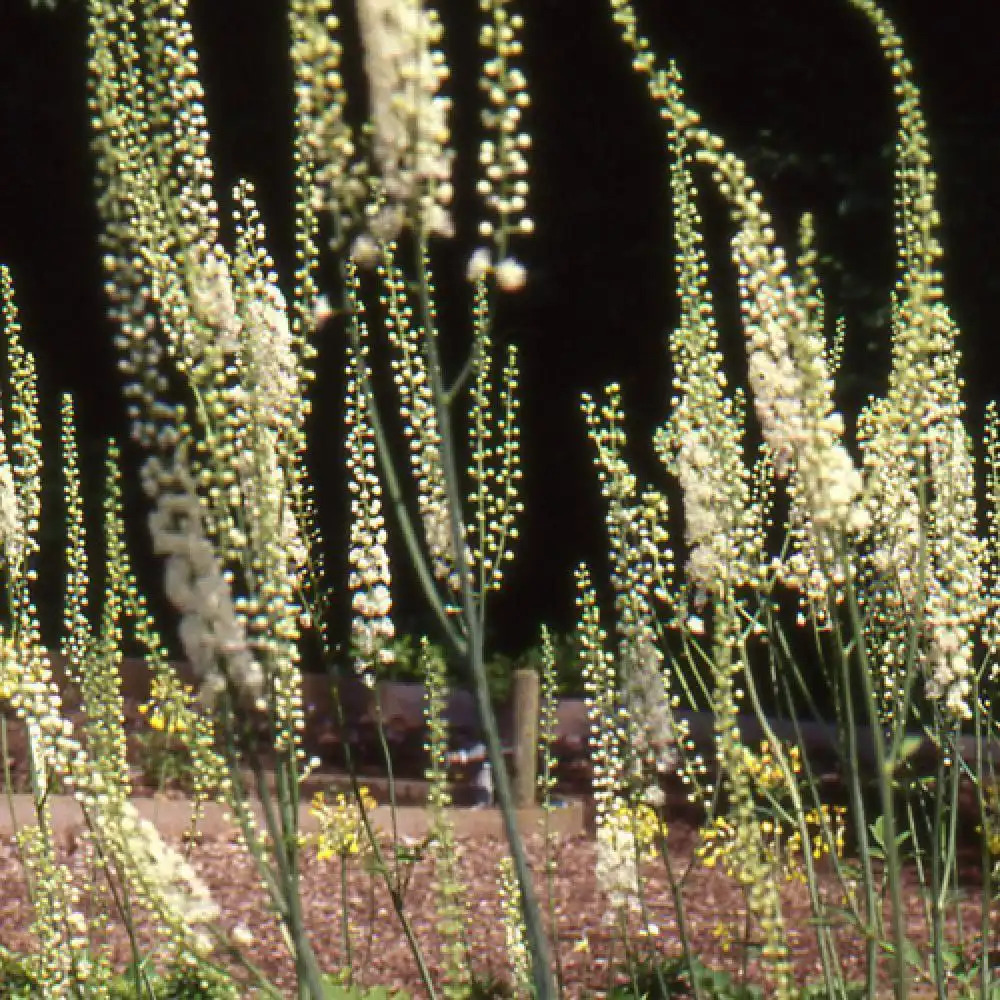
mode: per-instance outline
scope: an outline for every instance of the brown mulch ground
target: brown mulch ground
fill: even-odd
[[[595,844],[588,836],[571,837],[558,846],[554,893],[559,949],[568,997],[583,997],[606,992],[622,955],[619,937],[604,919],[608,906],[594,883]],[[280,987],[290,990],[293,972],[275,922],[264,916],[263,896],[247,858],[235,844],[219,840],[191,847],[191,860],[219,902],[227,930],[241,923],[253,932],[254,943],[247,953]],[[350,863],[347,891],[356,982],[404,988],[420,996],[418,970],[393,914],[386,889],[356,859]],[[476,971],[482,976],[508,979],[509,973],[497,892],[497,865],[503,849],[499,840],[482,838],[459,840],[458,857],[468,890],[467,936]],[[685,887],[688,928],[697,955],[708,965],[738,974],[745,950],[719,937],[720,926],[738,937],[743,926],[744,907],[739,889],[721,872],[699,867],[692,870]],[[311,936],[325,970],[343,969],[347,965],[342,939],[339,862],[320,862],[308,852],[301,883]],[[21,870],[12,844],[0,844],[0,944],[13,950],[30,950],[29,912]],[[432,970],[440,967],[440,940],[435,930],[431,864],[426,860],[413,865],[404,902]],[[669,890],[658,868],[650,868],[647,900],[651,933],[645,938],[635,937],[635,947],[645,953],[678,954],[677,925]],[[816,980],[819,973],[806,890],[795,884],[785,891],[788,936],[799,981]],[[841,958],[848,978],[862,978],[864,953],[856,934],[841,933]],[[679,867],[690,859],[696,834],[691,827],[680,825],[671,832],[670,855]],[[970,928],[978,926],[977,891],[972,885],[962,906]],[[540,885],[543,860],[541,837],[529,840],[529,854]],[[915,893],[911,893],[913,939],[924,940]],[[124,934],[116,932],[113,942],[116,957],[123,965],[128,953]],[[67,859],[72,867],[83,868],[82,852],[68,852]],[[751,979],[756,978],[755,961],[749,962]]]
[[[343,943],[340,870],[338,861],[317,861],[314,852],[306,851],[301,889],[311,937],[324,969],[332,972],[352,967],[356,982],[401,988],[420,996],[418,971],[381,880],[368,874],[358,858],[349,863],[347,890],[352,956],[348,962]],[[595,846],[592,836],[566,837],[557,847],[553,894],[559,955],[568,997],[586,997],[607,992],[622,964],[622,942],[616,928],[607,922],[608,904],[595,883]],[[760,938],[756,928],[745,929],[743,892],[723,872],[698,865],[689,868],[698,835],[696,824],[684,818],[670,825],[670,855],[675,871],[683,874],[687,926],[694,953],[709,967],[730,971],[738,980],[746,964],[750,981],[761,983],[755,948],[744,949],[738,938]],[[212,890],[228,931],[241,924],[252,930],[254,942],[247,955],[281,988],[290,992],[294,972],[275,920],[269,918],[254,868],[241,848],[221,837],[188,847],[193,865]],[[460,838],[457,855],[467,888],[466,935],[474,967],[481,978],[510,978],[497,886],[497,866],[505,846],[496,838]],[[28,929],[32,918],[23,875],[13,844],[0,841],[0,945],[14,952],[30,951],[33,945]],[[633,945],[640,954],[679,955],[676,912],[661,865],[648,867],[646,885],[649,934],[640,937],[638,918],[632,921]],[[787,934],[799,983],[816,982],[820,973],[807,890],[795,882],[783,888]],[[435,929],[433,867],[428,859],[413,864],[403,899],[431,970],[441,969],[440,938]],[[966,866],[961,908],[972,955],[980,955],[978,874],[974,863]],[[842,968],[848,980],[864,978],[865,958],[861,937],[845,927],[838,935]],[[8,728],[8,750],[14,789],[27,785],[23,736],[16,722]],[[910,935],[913,942],[926,942],[915,879],[909,877]],[[544,855],[540,836],[529,840],[529,855],[540,891],[544,891]],[[142,725],[135,704],[129,704],[129,761],[137,765],[142,757],[134,734]],[[125,933],[116,929],[111,944],[117,961],[123,966],[129,955]],[[83,852],[70,847],[64,857],[85,885]],[[153,791],[153,784],[136,774],[136,794]],[[147,940],[155,941],[156,927],[150,922],[143,932]]]

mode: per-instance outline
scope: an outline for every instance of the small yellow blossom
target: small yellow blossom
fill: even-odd
[[[310,814],[318,820],[320,829],[313,839],[317,847],[317,860],[324,861],[337,857],[344,858],[362,853],[365,835],[361,811],[356,800],[342,792],[338,793],[334,802],[328,802],[323,792],[317,792],[310,805]],[[360,786],[359,795],[364,813],[368,814],[378,805],[368,787]]]

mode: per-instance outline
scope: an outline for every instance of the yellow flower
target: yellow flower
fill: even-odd
[[[722,951],[726,953],[730,950],[733,940],[731,928],[729,923],[721,922],[713,928],[713,936],[717,938]]]
[[[333,803],[327,802],[324,792],[316,792],[310,805],[310,814],[318,820],[320,829],[313,839],[317,846],[317,859],[323,861],[338,857],[343,858],[361,853],[364,834],[361,812],[356,801],[348,798],[341,791]],[[367,787],[362,786],[358,791],[365,815],[376,807],[375,799]]]

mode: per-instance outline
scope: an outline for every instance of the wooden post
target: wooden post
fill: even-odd
[[[533,669],[516,669],[513,675],[514,733],[514,767],[515,771],[514,792],[515,807],[528,808],[535,804],[537,773],[539,690],[539,674]]]

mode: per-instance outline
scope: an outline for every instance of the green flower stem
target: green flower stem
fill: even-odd
[[[872,668],[864,641],[864,626],[861,612],[849,567],[845,567],[847,602],[854,636],[866,709],[870,723],[883,825],[885,873],[888,883],[892,918],[894,981],[895,1000],[908,1000],[909,986],[905,954],[907,945],[905,911],[903,902],[901,862],[897,842],[897,828],[893,796],[893,776],[895,769],[895,757],[887,750],[880,722],[877,697],[872,680]]]
[[[993,921],[992,904],[995,886],[995,865],[990,849],[991,831],[987,824],[987,809],[984,797],[983,726],[983,701],[979,688],[979,678],[973,691],[975,709],[973,721],[975,741],[975,780],[982,832],[980,854],[982,881],[980,896],[980,939],[981,957],[979,973],[980,1000],[990,1000],[992,977],[990,973],[987,944],[991,938]],[[995,775],[991,773],[990,780],[995,782]]]
[[[353,797],[357,803],[366,838],[374,856],[376,869],[380,874],[412,955],[417,965],[422,985],[427,992],[428,1000],[437,1000],[437,995],[426,959],[405,909],[403,894],[400,885],[398,852],[394,852],[393,880],[379,841],[363,802],[349,742],[343,741],[343,748],[345,768],[349,777]],[[318,635],[325,661],[332,676],[331,699],[338,726],[342,732],[347,724],[339,694],[340,668],[332,650],[326,630],[327,617],[323,612],[327,604],[315,579],[313,579],[314,590],[317,595],[317,602],[313,609],[312,620],[318,623]],[[376,710],[379,714],[378,734],[388,770],[394,845],[398,843],[398,834],[395,801],[395,788],[389,751],[381,719],[381,706],[376,697]]]
[[[837,643],[840,654],[840,671],[843,684],[842,693],[842,714],[838,712],[842,737],[846,745],[846,770],[849,796],[860,859],[860,873],[865,895],[865,917],[864,930],[866,941],[866,995],[870,998],[876,997],[878,940],[880,920],[879,905],[873,879],[873,872],[868,833],[867,817],[860,782],[860,762],[857,744],[857,733],[853,702],[853,690],[851,682],[851,661],[842,641]],[[841,636],[838,623],[834,620],[836,635]]]
[[[290,825],[287,817],[289,788],[281,763],[276,769],[281,815],[280,824],[259,756],[252,748],[249,754],[274,858],[277,862],[285,906],[282,918],[287,929],[296,965],[299,997],[303,1000],[310,996],[315,1000],[324,1000],[325,992],[322,973],[316,955],[307,938],[305,930],[298,887],[297,854],[297,820]],[[298,802],[290,804],[297,810]],[[288,755],[295,752],[290,749]]]
[[[676,916],[678,934],[685,963],[688,968],[693,969],[695,956],[692,948],[681,884],[676,875],[667,845],[667,832],[661,818],[658,823],[657,839],[657,848],[663,862],[667,877]],[[694,1000],[704,1000],[699,977],[691,976],[691,984]]]
[[[824,907],[818,891],[818,878],[813,861],[808,828],[805,819],[805,810],[795,776],[789,766],[785,755],[764,711],[753,675],[744,656],[744,680],[746,689],[762,732],[770,745],[773,758],[779,766],[786,789],[792,800],[793,819],[798,828],[802,843],[802,856],[806,871],[806,883],[813,915],[817,922],[816,935],[823,974],[823,980],[829,991],[835,982],[842,991],[842,977],[835,974],[838,964],[828,927],[822,922]],[[822,817],[822,812],[817,810],[831,849],[831,855],[836,856],[833,839]],[[792,717],[798,731],[798,721],[793,713]]]
[[[555,734],[556,695],[554,673],[554,663],[543,653],[542,684],[542,714],[540,736],[542,765],[538,780],[542,818],[542,835],[544,848],[547,915],[551,940],[558,942],[558,928],[555,901],[554,876],[558,866],[553,851],[553,835],[551,830],[552,792],[556,780],[554,774],[556,764],[552,750]],[[557,995],[562,1000],[565,993],[565,978],[558,947],[553,949],[555,981]],[[547,650],[548,633],[543,625],[543,650]]]
[[[940,1000],[946,1000],[947,982],[943,950],[946,943],[945,930],[945,920],[947,912],[947,898],[955,872],[955,863],[957,847],[957,822],[959,779],[961,775],[960,750],[957,739],[957,724],[953,724],[948,739],[951,765],[948,769],[947,837],[944,846],[944,859],[941,858],[941,844],[939,838],[932,854],[932,945],[934,957],[934,980]],[[940,831],[945,812],[944,760],[939,752],[933,819],[933,829]]]
[[[313,1000],[325,1000],[323,977],[315,954],[304,932],[297,881],[292,878],[293,868],[286,853],[288,846],[279,825],[261,760],[251,740],[246,740],[246,750],[264,816],[272,854],[278,870],[276,874],[257,848],[257,837],[245,812],[246,792],[240,773],[239,760],[234,741],[236,731],[233,705],[237,703],[234,692],[230,691],[222,700],[223,730],[226,735],[226,750],[233,787],[233,813],[239,823],[245,841],[256,861],[258,871],[266,887],[287,943],[295,961],[300,998],[311,996]],[[283,788],[280,765],[276,770],[276,779]]]
[[[494,776],[495,790],[519,884],[528,943],[532,958],[532,973],[536,1000],[554,1000],[555,988],[552,980],[550,951],[521,835],[518,828],[512,793],[490,696],[483,655],[483,637],[478,603],[470,582],[462,526],[461,499],[463,492],[460,487],[450,417],[445,394],[427,281],[421,279],[419,286],[425,333],[424,341],[430,377],[439,423],[443,469],[449,505],[451,535],[457,573],[460,581],[463,618],[466,626],[467,662],[471,672],[477,707]],[[417,246],[418,273],[424,275],[423,263],[426,259],[426,237],[422,233]]]
[[[344,960],[347,971],[347,986],[353,986],[353,953],[350,930],[348,883],[347,852],[342,852],[339,856],[339,879],[341,914],[341,923],[344,953]]]

